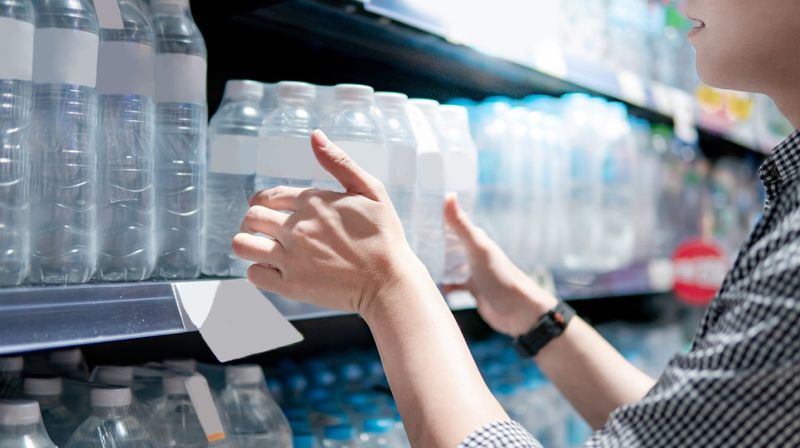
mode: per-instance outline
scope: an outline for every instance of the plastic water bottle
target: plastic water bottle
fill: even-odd
[[[85,380],[88,379],[89,373],[82,351],[78,348],[72,349],[60,350],[49,353],[48,358],[49,362],[58,374],[69,378]]]
[[[346,424],[329,425],[324,428],[323,442],[322,444],[324,448],[357,448],[356,431],[351,425],[344,423]]]
[[[185,382],[186,378],[182,376],[168,376],[163,379],[163,389],[165,398],[156,408],[152,417],[152,426],[160,447],[169,448],[206,448],[209,444],[207,437],[202,427],[196,411],[187,392]]]
[[[50,439],[42,423],[39,405],[35,400],[0,400],[0,448],[58,448]]]
[[[61,378],[54,377],[52,378],[26,378],[24,382],[24,392],[27,397],[37,401],[41,410],[42,417],[45,427],[53,442],[60,446],[64,446],[80,423],[76,416],[66,408],[62,401],[63,385]]]
[[[259,106],[263,93],[262,85],[254,81],[236,81],[227,82],[222,105],[211,120],[209,127],[209,163],[206,198],[206,250],[203,273],[211,276],[244,277],[250,263],[235,256],[232,252],[231,241],[239,231],[241,222],[249,207],[249,199],[255,191],[255,165],[259,143],[259,133],[264,117]]]
[[[439,104],[432,100],[418,100],[411,100],[408,109],[412,127],[418,144],[418,165],[417,188],[418,194],[413,215],[415,219],[414,224],[414,232],[416,243],[415,252],[426,267],[434,281],[441,283],[445,268],[445,249],[443,208],[445,196],[445,171],[443,155],[440,150],[438,140],[434,129],[425,116],[421,108],[437,108]]]
[[[28,275],[30,249],[29,245],[30,211],[30,178],[29,131],[31,119],[33,54],[35,29],[33,3],[29,0],[0,0],[0,41],[6,42],[0,49],[0,223],[0,278],[0,286],[19,285]]]
[[[104,388],[102,389],[92,389],[91,394],[92,414],[76,431],[64,448],[155,448],[159,446],[147,428],[131,412],[132,394],[130,388]]]
[[[285,81],[276,84],[277,107],[266,116],[261,133],[262,147],[258,153],[256,167],[256,187],[259,191],[281,185],[296,187],[311,187],[314,167],[317,163],[311,148],[310,136],[319,124],[313,109],[316,87],[308,83]]]
[[[97,82],[99,105],[99,121],[97,141],[100,186],[98,193],[98,236],[99,254],[97,278],[107,281],[142,281],[151,275],[156,259],[155,235],[154,144],[155,131],[154,34],[149,21],[136,0],[105,1],[107,8],[98,16],[101,30]]]
[[[230,431],[234,445],[243,448],[259,448],[267,446],[287,446],[291,444],[292,434],[286,418],[267,390],[265,384],[263,372],[259,366],[254,365],[227,366],[226,371],[227,385],[221,395],[222,406],[230,421]]]
[[[381,181],[386,184],[388,180],[389,164],[389,157],[384,134],[380,124],[380,118],[375,109],[374,100],[374,90],[369,86],[353,84],[340,84],[334,87],[335,111],[325,118],[320,126],[326,135],[353,159],[355,163]],[[342,191],[341,185],[318,164],[315,164],[316,173],[315,180],[315,185],[323,189],[337,191]]]
[[[151,4],[156,41],[156,99],[157,103],[156,136],[156,229],[158,253],[155,276],[168,279],[196,278],[201,272],[205,229],[203,211],[206,164],[207,105],[206,100],[206,47],[202,36],[191,15],[188,0],[153,0]]]
[[[163,361],[164,366],[181,372],[188,373],[195,373],[197,370],[197,361],[193,359],[188,358],[184,359],[167,359]]]
[[[96,366],[93,376],[94,381],[105,384],[110,385],[131,387],[133,385],[134,377],[133,367],[127,366]]]
[[[21,381],[24,364],[24,358],[20,356],[14,356],[10,357],[0,357],[0,398],[16,398],[21,391],[22,383]]]
[[[363,431],[360,436],[358,446],[361,448],[372,448],[393,447],[392,432],[394,428],[394,420],[385,418],[372,418],[364,421],[363,426]]]
[[[477,149],[470,133],[468,112],[465,107],[454,105],[444,105],[439,108],[439,134],[445,167],[445,179],[446,189],[457,194],[460,206],[468,216],[473,217],[478,187],[478,172]],[[443,282],[447,284],[461,284],[467,281],[470,276],[469,254],[460,239],[451,229],[446,228],[446,244],[445,271]]]
[[[263,92],[261,101],[260,102],[260,106],[261,110],[266,118],[266,115],[277,107],[276,88],[276,83],[261,83]]]
[[[33,156],[32,177],[31,238],[32,249],[30,278],[33,283],[62,284],[87,282],[94,274],[97,262],[96,220],[97,160],[96,148],[97,108],[96,84],[99,36],[98,20],[91,0],[64,0],[50,1],[38,0],[34,2],[36,9],[36,28],[33,75],[34,89],[30,152]]]
[[[408,114],[407,95],[399,93],[377,92],[374,97],[382,118],[382,125],[386,140],[386,144],[389,154],[389,165],[391,169],[388,176],[387,188],[394,207],[404,227],[407,240],[411,248],[416,247],[416,240],[413,227],[417,185],[417,144]]]

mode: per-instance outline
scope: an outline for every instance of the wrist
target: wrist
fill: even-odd
[[[386,315],[398,311],[414,306],[414,302],[420,298],[426,297],[428,292],[435,292],[438,296],[438,289],[424,266],[418,258],[409,252],[405,257],[399,257],[397,262],[393,263],[376,278],[376,285],[366,291],[360,302],[358,312],[369,326],[372,322],[379,322],[385,319]]]
[[[518,284],[518,294],[521,299],[522,308],[521,312],[517,313],[517,320],[510,332],[510,336],[515,337],[526,333],[535,327],[541,317],[557,306],[559,302],[557,298],[552,294],[538,285],[530,277],[525,276],[524,280]]]

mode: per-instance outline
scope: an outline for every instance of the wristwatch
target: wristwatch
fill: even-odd
[[[555,307],[540,317],[535,327],[528,332],[515,338],[513,344],[515,349],[520,356],[524,358],[530,358],[535,357],[538,352],[551,341],[563,333],[571,320],[576,314],[573,308],[572,308],[561,300]]]

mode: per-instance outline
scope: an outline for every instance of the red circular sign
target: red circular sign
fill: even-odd
[[[681,300],[688,304],[696,306],[704,306],[711,302],[720,287],[729,268],[729,263],[722,249],[712,242],[698,239],[692,239],[681,244],[676,250],[672,258],[674,270],[674,293]]]

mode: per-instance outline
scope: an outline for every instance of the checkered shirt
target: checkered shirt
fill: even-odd
[[[751,448],[800,447],[800,130],[779,145],[758,171],[768,193],[765,212],[739,253],[719,292],[706,312],[689,352],[674,356],[654,387],[641,401],[623,406],[613,412],[604,427],[597,431],[585,445],[589,448],[713,448],[746,447]],[[526,433],[507,443],[492,437],[491,430],[483,429],[469,437],[470,447],[538,447]]]

